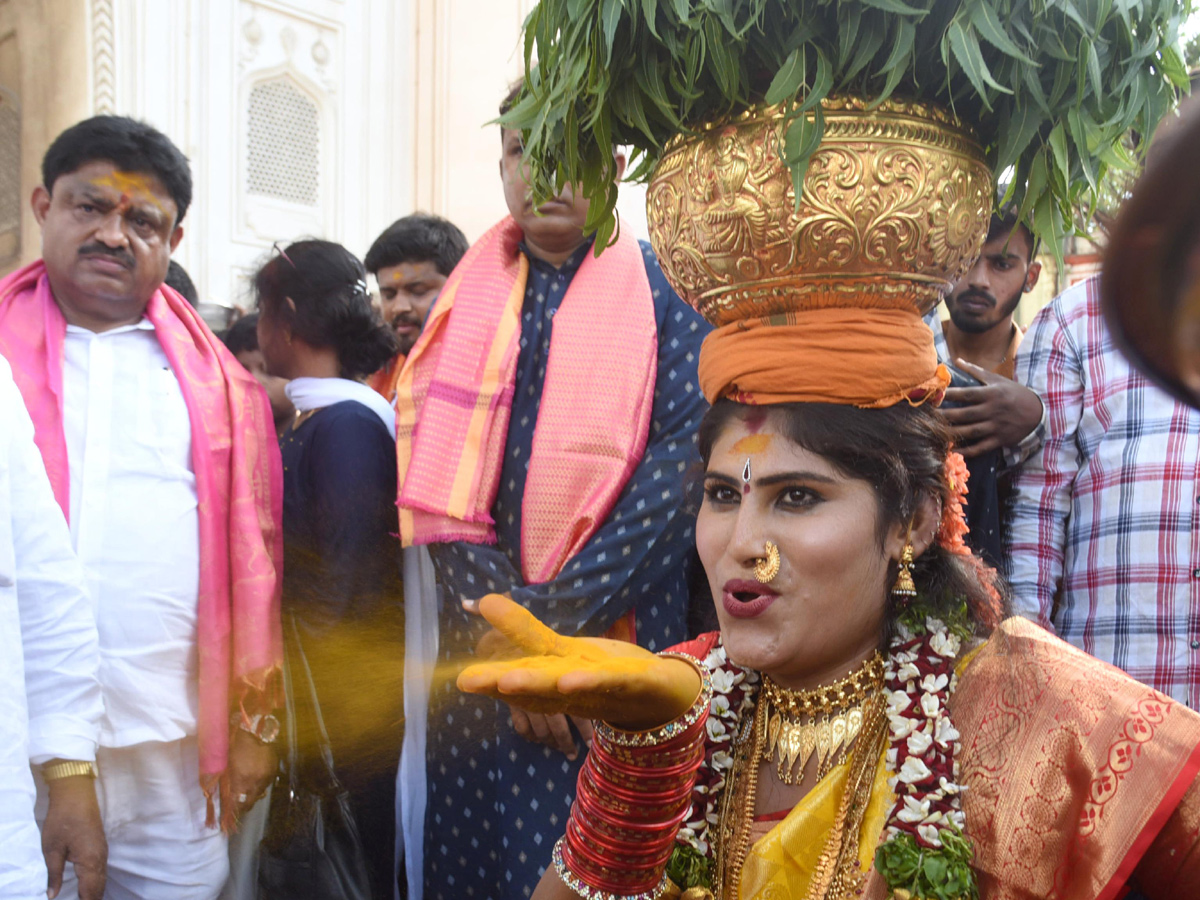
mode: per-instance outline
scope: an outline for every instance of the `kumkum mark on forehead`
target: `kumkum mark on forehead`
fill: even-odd
[[[753,434],[758,432],[766,422],[766,412],[762,410],[753,410],[745,416],[743,422],[748,431]]]

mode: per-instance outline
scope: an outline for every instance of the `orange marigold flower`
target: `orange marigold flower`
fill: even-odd
[[[988,599],[975,611],[987,629],[993,629],[998,625],[1002,617],[1001,597],[996,586],[997,573],[972,552],[963,539],[969,530],[965,520],[964,505],[968,488],[969,471],[963,457],[957,451],[950,451],[947,456],[944,467],[944,476],[947,490],[945,503],[936,542],[951,552],[969,559],[988,595]]]
[[[968,488],[969,471],[963,457],[957,451],[951,451],[947,456],[944,466],[944,475],[947,492],[937,536],[938,543],[949,551],[959,555],[969,555],[971,551],[965,544],[964,539],[969,530],[965,520],[964,505]]]

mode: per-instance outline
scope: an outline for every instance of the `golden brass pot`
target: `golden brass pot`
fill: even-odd
[[[985,237],[993,203],[993,181],[979,144],[949,112],[929,104],[891,100],[870,111],[862,98],[836,97],[824,101],[825,135],[810,163],[797,211],[790,175],[779,156],[783,118],[778,108],[751,110],[734,121],[674,140],[654,171],[646,198],[651,242],[673,288],[715,325],[802,309],[844,306],[931,309],[979,254]]]

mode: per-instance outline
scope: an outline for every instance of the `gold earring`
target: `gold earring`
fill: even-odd
[[[781,557],[777,546],[772,541],[767,541],[764,550],[765,556],[756,559],[754,565],[754,575],[757,581],[762,584],[768,584],[778,575],[781,565]]]
[[[894,584],[891,590],[892,597],[901,605],[906,604],[916,598],[917,594],[912,575],[912,568],[914,556],[914,547],[909,541],[903,549],[899,565],[899,570]]]

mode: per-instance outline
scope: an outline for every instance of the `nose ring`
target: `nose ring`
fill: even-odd
[[[778,548],[773,542],[767,540],[764,550],[765,556],[756,558],[754,562],[754,577],[760,584],[768,584],[778,575],[781,565],[781,560]]]

